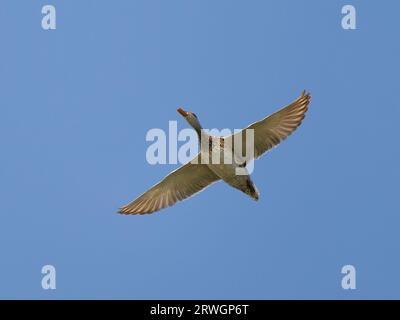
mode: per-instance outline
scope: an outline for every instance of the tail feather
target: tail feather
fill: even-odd
[[[247,183],[249,194],[255,201],[258,201],[259,197],[259,192],[253,182],[249,179],[248,181],[247,179]]]

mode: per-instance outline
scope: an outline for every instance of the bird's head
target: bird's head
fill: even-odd
[[[181,108],[179,108],[178,107],[177,112],[181,114],[192,127],[196,130],[201,130],[201,125],[195,113],[186,111]]]

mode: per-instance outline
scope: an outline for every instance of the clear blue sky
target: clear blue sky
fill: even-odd
[[[274,298],[400,298],[399,117],[399,1],[237,1],[229,0],[41,1],[1,0],[0,5],[0,149],[0,183],[1,211],[0,234],[0,298],[163,298],[257,299]],[[146,131],[155,127],[167,129],[169,120],[178,120],[180,129],[188,126],[175,110],[180,105],[196,112],[205,127],[240,128],[269,114],[297,97],[304,88],[312,92],[312,103],[304,123],[294,135],[256,163],[253,178],[261,193],[260,201],[256,202],[222,183],[214,185],[194,198],[150,216],[123,216],[116,213],[118,207],[131,200],[176,167],[172,165],[150,166],[146,161]],[[41,6],[54,4],[57,11],[57,30],[44,32],[41,27]],[[351,3],[357,10],[357,30],[347,31],[341,28],[341,6]],[[55,265],[57,272],[57,290],[41,289],[41,267],[47,264]],[[355,265],[357,272],[357,290],[341,289],[341,267],[347,264]]]

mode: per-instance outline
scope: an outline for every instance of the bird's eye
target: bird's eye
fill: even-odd
[[[197,115],[194,113],[191,114],[196,118],[197,118]]]

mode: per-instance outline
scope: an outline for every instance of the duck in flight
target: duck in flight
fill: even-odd
[[[119,213],[124,214],[149,214],[167,207],[192,196],[213,183],[221,180],[233,187],[243,192],[255,200],[259,199],[259,193],[246,168],[246,163],[259,157],[277,145],[298,128],[304,118],[311,98],[310,94],[304,91],[297,99],[285,107],[265,118],[253,124],[229,137],[219,137],[211,136],[204,132],[197,117],[194,113],[185,111],[181,108],[177,110],[197,132],[200,141],[205,138],[209,143],[205,149],[201,143],[200,153],[192,160],[171,173],[158,183],[130,203],[120,208]],[[243,158],[241,150],[246,149],[246,143],[250,140],[245,138],[249,129],[252,130],[254,147],[251,158]],[[220,154],[230,153],[235,160],[228,163],[220,162],[216,164],[212,161],[202,161],[210,158],[215,153]],[[240,152],[236,151],[232,142],[239,138],[242,143]],[[241,174],[237,174],[237,168],[244,170]]]

